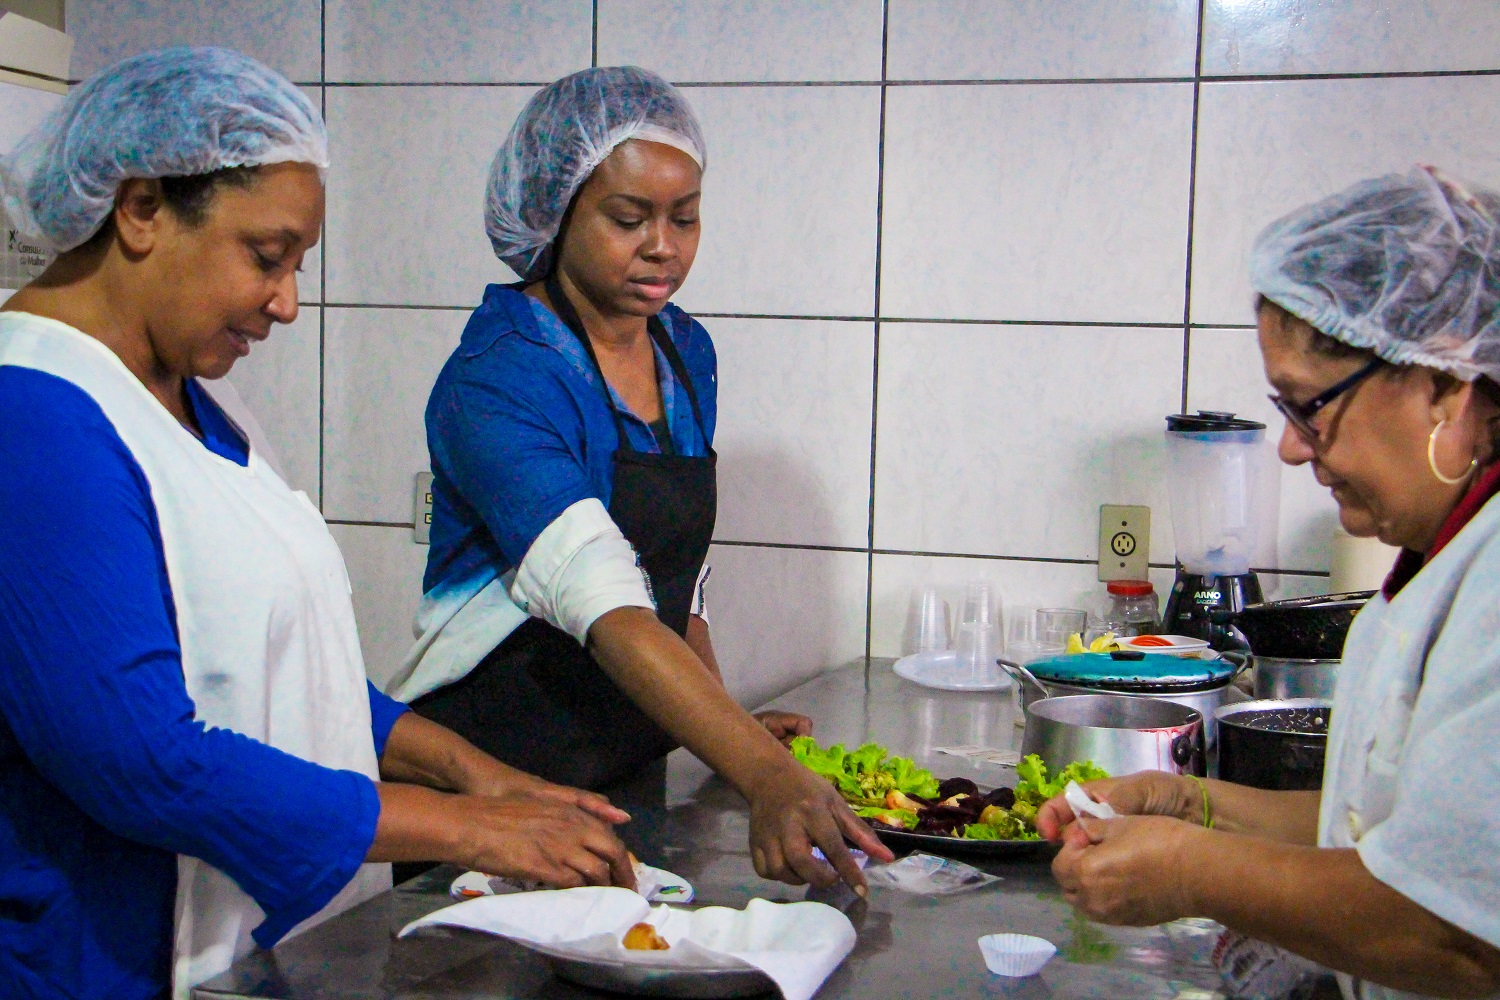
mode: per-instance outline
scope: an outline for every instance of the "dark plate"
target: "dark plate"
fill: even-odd
[[[986,841],[900,830],[871,824],[880,840],[895,851],[914,851],[919,850],[938,855],[959,855],[969,857],[1014,858],[1032,858],[1051,857],[1059,848],[1045,840],[1004,840]]]

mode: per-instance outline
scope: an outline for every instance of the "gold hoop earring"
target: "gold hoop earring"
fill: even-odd
[[[1445,475],[1438,469],[1435,454],[1436,440],[1439,433],[1447,422],[1445,418],[1435,426],[1429,436],[1427,448],[1427,457],[1430,469],[1435,477],[1441,482],[1448,485],[1455,485],[1465,482],[1472,474],[1477,466],[1477,456],[1472,458],[1466,469],[1459,476],[1452,478]]]

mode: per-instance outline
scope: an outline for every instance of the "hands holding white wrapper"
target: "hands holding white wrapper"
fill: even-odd
[[[714,906],[690,911],[650,905],[637,893],[618,887],[589,887],[478,898],[450,906],[409,924],[399,934],[403,937],[424,928],[442,926],[466,928],[509,938],[542,953],[571,960],[637,964],[686,971],[754,968],[771,978],[787,1000],[808,1000],[853,948],[857,935],[848,918],[832,907],[816,902],[776,903],[754,898],[743,911]],[[626,950],[620,942],[626,930],[639,922],[651,923],[670,946],[667,950],[647,951]]]
[[[1114,819],[1118,815],[1113,808],[1106,803],[1094,799],[1075,781],[1070,781],[1064,790],[1064,799],[1077,817],[1088,816],[1100,819]]]

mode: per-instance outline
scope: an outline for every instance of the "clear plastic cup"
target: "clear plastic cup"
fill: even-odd
[[[994,680],[999,672],[994,660],[1000,651],[992,586],[986,581],[973,581],[967,585],[961,619],[956,630],[955,648],[957,652],[958,670],[976,681]]]
[[[1057,608],[1041,608],[1036,613],[1036,635],[1038,642],[1048,649],[1060,650],[1065,648],[1068,638],[1075,634],[1082,636],[1087,625],[1087,612],[1079,609]]]
[[[931,585],[924,587],[921,596],[917,626],[916,647],[918,653],[946,650],[950,645],[946,602],[942,598],[937,588]]]

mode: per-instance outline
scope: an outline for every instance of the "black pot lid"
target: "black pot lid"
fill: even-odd
[[[1173,414],[1166,417],[1168,431],[1192,433],[1237,432],[1265,430],[1266,424],[1236,416],[1232,413],[1200,410],[1195,414]]]
[[[1238,666],[1228,659],[1219,658],[1208,660],[1157,653],[1147,653],[1137,659],[1117,659],[1106,653],[1079,653],[1061,655],[1036,661],[1026,666],[1041,681],[1090,686],[1128,686],[1136,690],[1146,690],[1156,686],[1166,689],[1178,689],[1186,687],[1209,687],[1229,681]]]

